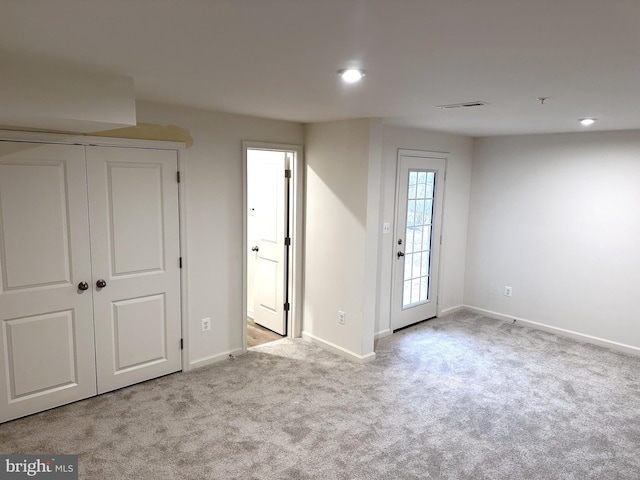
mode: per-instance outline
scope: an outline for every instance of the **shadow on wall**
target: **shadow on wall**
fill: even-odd
[[[328,200],[341,210],[345,207],[363,228],[366,224],[366,214],[368,179],[370,120],[351,120],[308,125],[306,142],[307,180],[307,193],[323,199],[322,208],[330,208],[323,202]]]

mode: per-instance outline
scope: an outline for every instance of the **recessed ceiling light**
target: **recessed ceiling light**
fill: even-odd
[[[594,118],[584,118],[579,120],[582,126],[589,126],[595,123],[596,119]]]
[[[341,77],[344,82],[349,83],[354,83],[360,81],[366,74],[365,70],[350,68],[352,69],[343,69],[338,71],[338,73]]]

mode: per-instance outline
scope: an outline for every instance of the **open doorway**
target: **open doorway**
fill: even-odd
[[[244,239],[244,311],[243,326],[245,349],[282,338],[299,336],[298,305],[300,276],[297,272],[302,221],[298,217],[300,213],[298,198],[301,190],[299,181],[301,153],[301,147],[243,142],[244,162],[244,202],[245,206]]]

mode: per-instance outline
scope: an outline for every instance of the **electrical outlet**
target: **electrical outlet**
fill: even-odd
[[[338,311],[338,323],[342,325],[346,324],[345,323],[345,312],[343,311]]]
[[[201,321],[202,328],[202,332],[206,332],[211,330],[211,318],[209,317],[205,318],[204,317]]]
[[[505,286],[504,289],[504,295],[508,297],[511,297],[512,295],[512,287],[510,286]]]

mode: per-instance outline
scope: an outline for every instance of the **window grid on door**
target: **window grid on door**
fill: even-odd
[[[410,169],[408,179],[408,191],[407,202],[403,294],[403,309],[415,306],[430,300],[431,247],[434,198],[435,172],[426,170]]]

